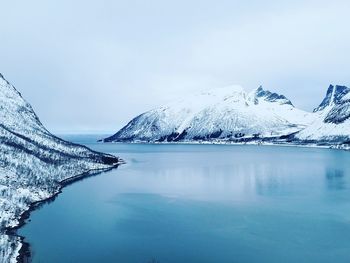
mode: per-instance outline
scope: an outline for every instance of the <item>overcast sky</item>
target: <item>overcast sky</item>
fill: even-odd
[[[0,71],[24,96],[32,105],[46,127],[56,133],[72,131],[101,131],[114,132],[137,114],[191,92],[234,84],[239,84],[248,91],[262,85],[267,89],[284,94],[297,106],[308,111],[320,103],[330,83],[350,85],[350,1],[313,1],[299,0],[290,1],[178,0],[174,1],[158,0],[104,0],[89,1],[85,0],[31,0],[1,2],[0,29]]]

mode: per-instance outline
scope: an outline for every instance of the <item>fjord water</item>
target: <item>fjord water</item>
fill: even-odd
[[[239,262],[350,262],[350,153],[338,150],[267,146],[182,145],[102,144],[94,143],[94,137],[77,137],[69,138],[100,151],[112,153],[122,157],[127,163],[114,170],[75,183],[69,186],[52,202],[31,213],[31,220],[19,232],[31,246],[34,262],[115,262],[130,263],[163,262]]]

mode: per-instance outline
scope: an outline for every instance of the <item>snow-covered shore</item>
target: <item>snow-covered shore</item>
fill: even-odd
[[[127,144],[132,144],[155,145],[216,145],[231,146],[229,145],[236,146],[248,145],[255,146],[266,146],[287,147],[293,147],[310,148],[331,149],[350,150],[350,144],[325,144],[321,145],[316,143],[308,143],[302,142],[298,143],[294,142],[277,142],[257,141],[241,142],[237,142],[217,140],[218,141],[196,141],[166,142],[156,142],[136,141],[132,141]],[[109,142],[107,143],[120,144],[125,144],[125,142],[120,142],[116,141],[114,142]]]
[[[91,170],[75,176],[69,177],[61,182],[59,184],[56,191],[51,193],[48,197],[34,202],[29,204],[23,212],[15,219],[17,223],[9,227],[7,227],[2,235],[0,235],[0,247],[7,248],[0,252],[2,252],[1,262],[26,262],[30,259],[31,255],[30,249],[30,245],[24,241],[24,237],[18,235],[16,231],[19,228],[24,225],[26,221],[29,217],[31,212],[45,203],[55,199],[57,195],[61,193],[63,188],[68,185],[75,182],[100,173],[105,172],[119,165],[124,163],[120,158],[119,161],[109,168]]]
[[[53,135],[43,126],[30,105],[24,100],[19,92],[0,74],[0,195],[0,263],[16,262],[22,247],[22,239],[12,230],[21,225],[27,212],[40,202],[51,198],[60,192],[61,188],[71,180],[86,176],[93,171],[103,171],[117,166],[120,162],[118,157],[93,151],[84,146],[65,141]]]

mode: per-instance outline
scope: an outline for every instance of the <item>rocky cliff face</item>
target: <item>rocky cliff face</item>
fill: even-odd
[[[315,121],[306,128],[298,133],[296,136],[297,139],[308,142],[340,144],[346,144],[350,142],[350,89],[344,86],[337,86],[330,85],[324,99],[318,107],[313,111],[316,116]]]

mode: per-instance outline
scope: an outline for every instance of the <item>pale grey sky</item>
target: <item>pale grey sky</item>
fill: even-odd
[[[261,85],[270,90],[285,94],[296,106],[309,111],[320,102],[330,83],[350,85],[350,20],[350,1],[303,1],[299,0],[289,1],[179,0],[175,1],[155,0],[142,1],[138,0],[119,1],[115,0],[75,0],[39,0],[25,1],[12,0],[1,2],[0,31],[0,71],[25,97],[33,106],[43,123],[52,131],[58,133],[69,131],[115,131],[137,114],[191,92],[234,84],[239,84],[249,91]]]

